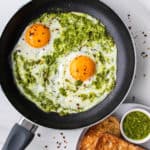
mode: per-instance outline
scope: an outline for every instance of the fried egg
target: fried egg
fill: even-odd
[[[60,35],[62,30],[61,26],[58,21],[59,20],[54,19],[49,22],[45,23],[46,22],[41,23],[38,21],[35,23],[31,23],[25,30],[21,36],[16,46],[15,47],[14,51],[16,50],[20,50],[23,56],[29,59],[33,59],[35,60],[39,59],[43,56],[49,54],[53,49],[53,43],[56,38]]]

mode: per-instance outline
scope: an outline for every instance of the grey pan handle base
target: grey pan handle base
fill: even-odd
[[[34,136],[34,134],[37,128],[37,126],[28,121],[24,119],[21,124],[17,124],[17,122],[13,127],[10,133],[9,134],[7,139],[2,149],[3,150],[24,150],[32,140]]]

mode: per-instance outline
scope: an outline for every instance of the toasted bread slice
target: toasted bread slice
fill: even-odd
[[[144,149],[138,146],[136,146],[125,141],[113,135],[107,133],[103,133],[105,134],[100,135],[99,140],[98,138],[97,143],[95,149],[92,150],[145,150]],[[93,149],[89,149],[91,150]]]
[[[89,133],[91,131],[96,133],[94,134],[98,134],[98,135],[102,133],[109,133],[118,137],[120,137],[121,133],[120,130],[120,126],[119,121],[116,117],[112,116],[109,117],[103,121],[94,126],[89,129]]]
[[[120,137],[120,133],[119,122],[117,118],[112,116],[110,117],[109,117],[103,121],[96,125],[90,128],[86,133],[81,141],[80,148],[80,150],[94,150],[98,140],[99,136],[103,133],[109,133],[117,136]]]

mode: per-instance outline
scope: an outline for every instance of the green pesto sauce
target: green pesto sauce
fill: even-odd
[[[96,43],[101,45],[102,50],[107,53],[111,52],[115,45],[115,44],[111,36],[107,32],[105,26],[98,21],[94,22],[88,18],[86,14],[82,15],[77,15],[73,13],[67,13],[49,14],[45,13],[39,18],[33,21],[35,22],[39,22],[47,23],[51,19],[57,19],[63,29],[60,36],[54,40],[53,47],[54,47],[54,51],[48,55],[44,56],[38,60],[34,60],[26,59],[21,55],[19,51],[13,52],[14,72],[17,84],[21,87],[26,96],[45,112],[57,112],[61,115],[65,115],[71,112],[82,112],[85,108],[78,108],[74,110],[70,108],[63,108],[52,100],[50,94],[44,93],[45,92],[40,93],[36,93],[32,90],[36,84],[40,82],[45,89],[46,89],[49,83],[49,77],[56,73],[57,69],[57,62],[56,64],[57,59],[67,55],[73,51],[78,52],[80,48],[84,46],[91,47]],[[105,56],[100,52],[96,54],[95,58],[98,62],[99,60],[103,66],[103,71],[96,74],[96,80],[93,81],[91,86],[93,86],[97,89],[100,89],[103,85],[108,83],[108,79],[106,77],[110,70],[105,68],[105,63],[109,61]],[[76,81],[75,84],[76,88],[68,87],[67,89],[59,88],[60,95],[67,97],[67,90],[71,91],[76,92],[83,83],[80,81]],[[97,96],[96,94],[91,92],[92,93],[78,95],[83,101],[87,100],[94,101]],[[112,84],[106,87],[101,94],[103,94],[103,92],[110,91],[115,87],[115,79],[112,74],[112,80],[113,78]],[[41,70],[37,73],[38,79],[32,74],[32,70],[37,66],[41,66]],[[111,71],[115,73],[115,70],[112,66]],[[70,83],[67,80],[66,83]]]
[[[149,135],[150,133],[150,119],[147,115],[142,112],[136,111],[129,113],[125,118],[123,124],[123,129],[127,137],[128,137],[135,140],[139,140],[143,139]]]
[[[57,19],[60,23],[62,27],[67,27],[62,33],[61,37],[56,39],[54,42],[54,48],[57,49],[57,53],[52,54],[57,56],[58,52],[60,55],[60,53],[65,54],[71,50],[79,48],[84,45],[89,46],[90,46],[97,41],[97,42],[101,44],[103,50],[108,51],[110,51],[112,46],[114,46],[114,42],[111,36],[108,34],[106,29],[103,24],[102,24],[97,20],[96,24],[95,22],[94,24],[93,21],[89,19],[88,19],[86,14],[82,16],[81,15],[77,15],[73,13],[68,13],[52,14],[48,14],[46,13],[39,18],[38,21],[44,22],[46,23],[50,18],[54,19],[53,18]]]
[[[65,89],[64,88],[60,88],[59,91],[61,95],[66,96],[67,96],[67,93]]]
[[[95,99],[96,95],[96,94],[91,92],[87,94],[80,94],[79,97],[81,97],[83,101],[87,100],[88,98],[91,102]]]

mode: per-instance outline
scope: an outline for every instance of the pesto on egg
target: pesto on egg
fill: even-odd
[[[105,26],[98,20],[86,14],[73,12],[63,13],[44,14],[32,22],[30,23],[31,29],[31,41],[32,39],[32,24],[43,24],[47,28],[49,28],[50,34],[49,42],[45,46],[38,48],[33,47],[23,40],[26,30],[24,32],[15,47],[12,54],[12,59],[14,78],[19,89],[28,99],[34,103],[41,109],[46,112],[56,112],[62,115],[64,115],[86,111],[105,99],[114,88],[116,84],[117,55],[117,49],[112,37],[108,33]],[[82,69],[80,69],[80,64],[78,63],[79,69],[75,73],[75,77],[87,75],[88,73],[92,75],[87,78],[80,78],[87,80],[83,81],[73,77],[70,72],[70,65],[72,61],[82,55]],[[90,68],[85,60],[89,60],[89,64],[95,65],[92,73],[90,72]],[[39,34],[40,30],[36,34],[41,37],[42,33]],[[81,72],[83,68],[86,72]],[[35,40],[38,40],[34,34]],[[72,68],[73,72],[76,68]]]

